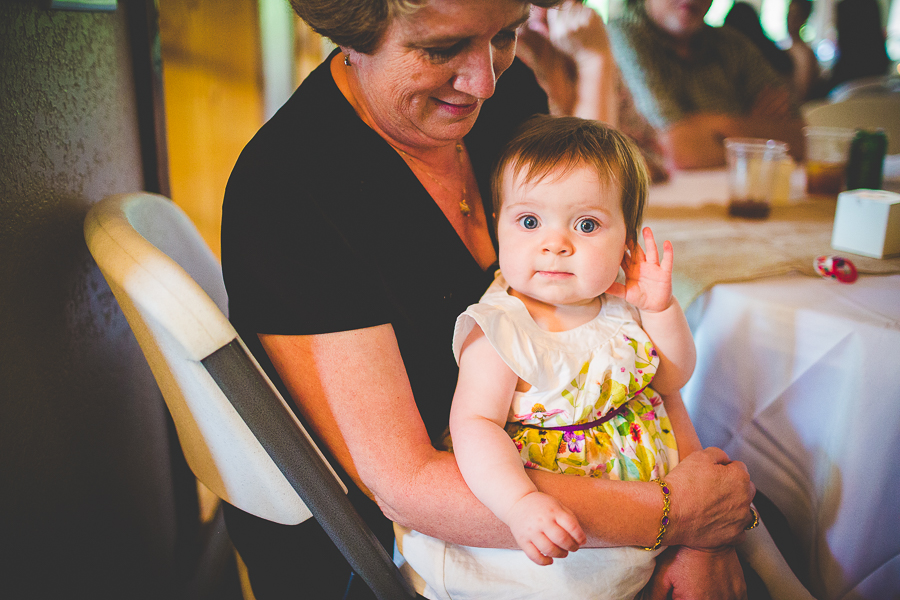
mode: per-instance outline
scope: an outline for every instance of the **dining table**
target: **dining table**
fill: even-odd
[[[657,240],[669,239],[675,252],[674,294],[685,309],[695,339],[698,362],[693,376],[681,393],[703,445],[720,447],[734,460],[744,461],[755,484],[782,512],[802,554],[798,575],[818,600],[900,599],[900,257],[876,259],[833,250],[830,244],[837,199],[806,196],[803,168],[794,168],[788,197],[773,206],[768,219],[754,220],[729,216],[726,170],[675,171],[668,182],[651,186],[643,223],[651,227]],[[860,275],[852,284],[820,276],[813,265],[817,257],[838,255],[851,261]],[[900,189],[900,173],[886,168],[885,189]]]

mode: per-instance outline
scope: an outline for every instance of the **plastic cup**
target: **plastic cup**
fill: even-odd
[[[729,189],[729,215],[754,219],[764,219],[769,216],[773,197],[776,190],[785,161],[790,160],[787,154],[788,144],[773,140],[750,138],[727,138],[725,142]]]
[[[806,160],[807,194],[812,195],[836,197],[843,189],[846,177],[846,169],[850,146],[855,134],[855,130],[846,128],[826,127],[805,127],[804,132],[806,140]]]

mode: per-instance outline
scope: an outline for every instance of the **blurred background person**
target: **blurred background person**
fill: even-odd
[[[757,47],[775,71],[784,77],[789,79],[793,71],[793,63],[789,55],[767,36],[760,21],[759,15],[754,7],[746,2],[736,2],[725,17],[724,24],[741,32]]]
[[[886,51],[884,29],[882,28],[880,10],[876,0],[843,0],[837,4],[836,20],[838,55],[831,72],[827,87],[829,91],[842,83],[859,78],[882,76],[887,74],[891,62]]]
[[[533,8],[528,24],[520,33],[517,56],[534,71],[539,83],[547,93],[552,114],[574,116],[601,121],[622,131],[636,142],[646,162],[653,182],[665,181],[669,176],[661,146],[655,130],[639,112],[615,62],[602,19],[598,13],[578,0],[567,0],[557,9]]]
[[[724,139],[728,137],[753,137],[777,139],[787,142],[795,159],[801,160],[804,153],[803,122],[789,88],[746,37],[727,27],[711,27],[703,21],[712,0],[630,0],[621,18],[612,20],[608,27],[613,52],[624,79],[634,97],[638,109],[657,130],[663,148],[671,164],[678,168],[706,168],[725,165]]]
[[[814,90],[821,85],[821,70],[816,56],[813,50],[801,37],[800,32],[810,16],[812,9],[812,0],[792,0],[789,4],[786,22],[791,44],[786,51],[793,64],[791,79],[795,98],[799,104],[812,98]]]

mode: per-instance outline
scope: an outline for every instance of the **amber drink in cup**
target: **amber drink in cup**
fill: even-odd
[[[843,190],[846,177],[846,169],[850,146],[855,134],[854,129],[830,127],[805,127],[804,132],[806,140],[806,169],[807,185],[806,189],[808,195],[836,197]]]
[[[729,188],[729,215],[753,219],[764,219],[769,216],[772,199],[781,166],[787,158],[788,144],[779,141],[751,138],[727,138],[725,142]]]

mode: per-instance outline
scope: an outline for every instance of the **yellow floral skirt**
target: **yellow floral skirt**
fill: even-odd
[[[516,445],[526,467],[550,472],[629,481],[648,481],[666,475],[678,462],[677,444],[660,395],[650,388],[645,388],[625,403],[615,416],[601,424],[585,430],[567,431],[523,425],[519,422],[508,422],[505,429]]]

